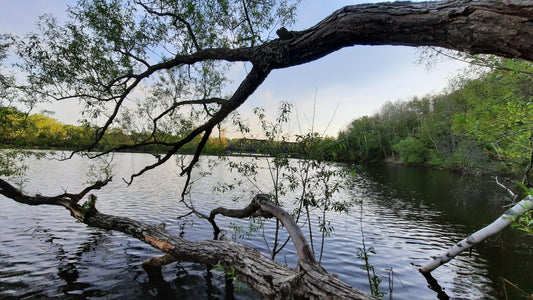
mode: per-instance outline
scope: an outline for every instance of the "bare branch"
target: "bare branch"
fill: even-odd
[[[512,197],[513,201],[513,203],[517,196],[513,191],[503,184],[499,182],[498,177],[496,176],[492,177],[495,179],[497,185],[501,187],[507,191],[510,195]]]
[[[55,196],[41,196],[43,195],[29,196],[24,194],[18,189],[10,184],[6,181],[0,178],[0,194],[1,194],[20,203],[31,205],[42,205],[46,204],[53,205],[62,205],[66,201],[73,203],[79,202],[85,195],[91,191],[100,189],[109,183],[113,178],[109,178],[102,181],[98,181],[82,190],[80,193],[75,194],[69,193],[65,193]]]
[[[522,70],[517,70],[513,69],[500,65],[496,65],[492,62],[488,61],[484,58],[479,56],[475,57],[475,59],[470,59],[462,57],[457,55],[453,55],[434,47],[431,47],[433,51],[434,51],[439,55],[455,60],[482,67],[490,68],[494,68],[498,70],[516,72],[529,75],[533,75],[533,72],[529,72]]]
[[[197,147],[192,160],[186,168],[182,170],[180,176],[187,175],[185,184],[183,188],[181,196],[183,200],[187,192],[188,187],[191,179],[191,174],[193,169],[195,165],[198,161],[202,151],[206,144],[212,131],[212,127],[206,130],[202,138],[202,139]]]
[[[154,132],[155,130],[155,126],[157,121],[162,118],[166,115],[172,112],[177,108],[181,106],[188,105],[201,104],[199,105],[215,104],[215,103],[220,105],[224,104],[227,100],[220,98],[215,97],[213,98],[194,100],[187,100],[174,102],[171,106],[164,111],[160,113],[157,117],[153,119],[154,127]]]
[[[273,216],[279,220],[287,230],[289,234],[300,259],[300,262],[308,264],[316,264],[316,260],[300,228],[289,214],[284,210],[270,201],[270,197],[265,194],[257,194],[248,206],[242,209],[227,209],[220,207],[212,210],[208,219],[213,226],[216,236],[220,231],[214,220],[216,215],[219,214],[230,217],[239,218],[245,218],[254,215],[262,216],[267,218]]]
[[[255,34],[251,21],[246,3],[246,1],[244,0],[242,0],[242,3],[245,14],[246,21],[249,27],[251,34],[251,46],[254,46],[254,42],[256,34]]]
[[[130,52],[121,50],[121,49],[114,50],[124,55],[125,56],[132,58],[137,61],[141,63],[147,67],[148,68],[151,66],[147,61],[135,55],[134,55]]]
[[[57,196],[44,196],[40,195],[32,196],[26,195],[6,181],[0,178],[0,194],[17,202],[29,205],[58,205],[67,208],[75,218],[82,221],[85,217],[85,213],[79,209],[81,208],[77,203],[88,193],[93,190],[99,190],[110,182],[112,178],[109,178],[103,181],[98,181],[92,185],[87,187],[78,194],[65,193]]]

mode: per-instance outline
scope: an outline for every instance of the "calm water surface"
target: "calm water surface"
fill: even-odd
[[[437,299],[437,292],[429,288],[426,279],[417,272],[417,267],[474,231],[489,223],[502,213],[505,196],[488,178],[462,178],[447,172],[397,167],[375,166],[362,168],[351,181],[350,188],[336,197],[345,201],[362,201],[363,213],[357,204],[347,213],[328,215],[335,232],[326,241],[323,266],[352,286],[369,292],[366,272],[361,269],[363,262],[357,258],[357,249],[361,247],[361,219],[367,247],[373,247],[376,253],[370,256],[370,262],[382,280],[381,290],[386,293],[384,298],[403,299]],[[224,276],[218,272],[208,272],[210,266],[188,263],[174,263],[164,268],[164,280],[150,280],[141,268],[142,261],[161,253],[147,245],[120,233],[90,228],[75,221],[64,208],[57,207],[21,205],[0,196],[0,298],[127,299],[218,299],[226,297]],[[130,217],[155,224],[165,222],[169,232],[194,240],[211,239],[211,226],[204,221],[196,218],[175,219],[188,212],[178,201],[183,181],[175,164],[169,163],[139,178],[128,188],[120,179],[138,170],[153,158],[143,154],[117,154],[114,159],[116,176],[110,186],[95,193],[98,197],[97,207],[101,212]],[[434,276],[447,296],[458,299],[504,299],[502,280],[507,280],[533,293],[533,239],[510,230],[504,232],[433,272]],[[25,188],[27,192],[48,195],[79,191],[84,184],[89,163],[81,158],[64,163],[52,160],[32,161]],[[214,194],[212,189],[218,182],[230,182],[236,175],[227,171],[223,166],[213,167],[203,160],[190,197],[201,212],[207,212],[214,207],[235,205],[231,199],[241,193]],[[253,236],[242,239],[237,233],[236,239],[267,252],[262,236]],[[289,247],[278,255],[278,261],[292,265],[296,264],[296,253]],[[237,287],[236,298],[256,298],[255,294],[245,287]],[[263,169],[257,185],[268,191],[268,172]],[[216,217],[222,227],[247,223]],[[266,221],[265,236],[273,236],[273,222]],[[210,170],[213,175],[201,178],[200,171]],[[287,201],[291,202],[295,195],[288,194]],[[235,234],[228,228],[227,236]]]

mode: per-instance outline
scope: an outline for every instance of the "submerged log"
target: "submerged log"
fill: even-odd
[[[235,270],[238,280],[247,284],[265,298],[272,299],[302,298],[309,299],[376,299],[348,285],[329,273],[316,263],[300,261],[296,269],[292,269],[275,262],[252,247],[240,243],[229,241],[210,240],[198,241],[190,241],[171,234],[161,227],[151,225],[128,218],[96,213],[87,219],[86,223],[91,226],[106,229],[120,231],[136,238],[170,255],[178,261],[184,261],[215,265],[220,264],[227,270],[231,269]]]
[[[521,215],[525,212],[533,207],[533,196],[530,195],[519,202],[503,214],[496,220],[487,226],[469,236],[453,246],[443,253],[436,257],[430,262],[423,266],[418,270],[422,273],[429,273],[444,264],[448,262],[460,253],[481,242],[491,236],[498,233],[512,223],[513,219]]]

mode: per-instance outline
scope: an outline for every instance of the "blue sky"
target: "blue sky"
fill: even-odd
[[[239,110],[241,115],[252,120],[250,116],[252,109],[260,105],[273,115],[280,101],[293,102],[296,114],[290,127],[293,134],[299,134],[310,129],[310,124],[313,113],[314,101],[316,92],[315,120],[314,127],[317,132],[334,136],[353,119],[376,112],[382,104],[388,101],[407,100],[413,97],[439,93],[448,86],[448,80],[465,64],[451,60],[436,63],[429,72],[425,65],[417,65],[418,51],[411,47],[385,46],[355,46],[338,51],[317,61],[286,69],[274,70],[263,84]],[[21,34],[31,31],[38,16],[46,13],[50,13],[60,18],[64,17],[67,3],[72,2],[67,0],[0,0],[0,32]],[[343,5],[364,3],[369,1],[302,1],[298,14],[297,22],[290,30],[301,30],[313,25]],[[56,112],[53,116],[63,122],[75,124],[77,120],[77,104],[72,102],[46,107]],[[241,67],[236,67],[233,71],[237,80],[243,76],[245,70]]]

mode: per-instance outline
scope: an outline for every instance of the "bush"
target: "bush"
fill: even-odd
[[[397,144],[393,146],[393,150],[398,153],[402,162],[408,164],[421,164],[425,162],[427,158],[428,154],[428,149],[425,144],[421,141],[413,137],[408,137],[404,139]]]

